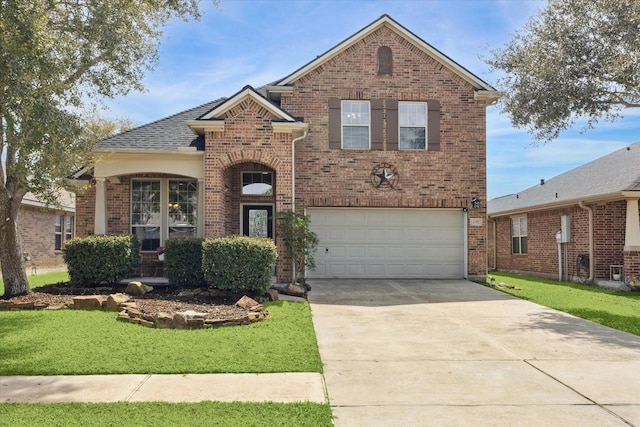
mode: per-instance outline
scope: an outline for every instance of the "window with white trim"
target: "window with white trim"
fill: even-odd
[[[132,180],[131,187],[131,232],[138,237],[141,244],[141,250],[149,251],[157,249],[160,245],[161,211],[161,184],[160,180]]]
[[[73,237],[73,223],[74,219],[73,216],[65,216],[65,242],[72,239]]]
[[[527,219],[528,218],[524,217],[511,218],[512,224],[512,254],[527,254],[528,249],[527,226]]]
[[[137,236],[141,244],[141,251],[155,251],[166,238],[179,237],[197,237],[198,188],[197,182],[190,180],[160,179],[133,179],[131,183],[131,232]]]
[[[427,103],[423,102],[398,102],[399,121],[399,148],[403,150],[425,150],[427,147]]]
[[[269,172],[242,172],[242,195],[273,195],[273,173]]]
[[[57,252],[58,251],[62,249],[62,226],[63,216],[61,215],[56,215],[55,217],[54,236],[54,248]]]
[[[168,237],[197,237],[197,183],[193,181],[177,180],[169,180],[168,228]]]
[[[342,131],[342,148],[349,149],[370,149],[370,105],[369,101],[342,101],[341,115]]]

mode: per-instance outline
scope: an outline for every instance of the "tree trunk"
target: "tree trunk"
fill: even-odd
[[[4,298],[27,294],[31,292],[27,278],[25,268],[21,245],[18,233],[17,218],[17,211],[9,208],[4,210],[1,220],[0,227],[0,264],[4,286]]]

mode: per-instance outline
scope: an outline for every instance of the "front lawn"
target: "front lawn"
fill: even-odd
[[[497,285],[503,282],[508,285],[517,286],[520,290],[496,287],[497,289],[523,299],[527,300],[583,318],[609,327],[634,334],[640,336],[640,293],[615,291],[570,283],[515,275],[503,273],[491,273],[490,276],[494,277]]]
[[[29,276],[28,277],[29,284],[32,289],[38,287],[48,284],[52,284],[62,282],[66,282],[70,279],[67,271],[61,271],[59,272],[52,272],[41,274]],[[2,280],[0,277],[0,295],[4,295],[4,285]]]
[[[0,311],[0,375],[158,374],[183,373],[260,373],[283,372],[323,372],[308,303],[277,301],[263,304],[271,316],[265,320],[251,325],[195,330],[152,329],[138,325],[117,321],[115,312],[98,310],[64,310]]]
[[[1,424],[15,427],[46,426],[104,426],[109,425],[146,426],[255,426],[276,425],[284,427],[293,427],[304,426],[315,427],[332,426],[332,414],[329,405],[308,402],[296,403],[246,403],[242,402],[224,403],[220,402],[178,403],[147,402],[139,403],[120,402],[107,404],[85,403],[36,404],[0,404],[0,416]]]

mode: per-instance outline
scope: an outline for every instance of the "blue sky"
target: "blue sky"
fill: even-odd
[[[128,118],[138,125],[144,124],[236,92],[248,84],[258,87],[284,77],[358,31],[384,14],[388,14],[402,25],[492,85],[498,76],[491,73],[481,58],[489,55],[489,50],[503,46],[516,29],[520,29],[547,2],[536,0],[409,0],[405,1],[259,0],[221,0],[217,9],[204,0],[205,16],[198,22],[171,21],[165,29],[158,64],[145,78],[146,93],[135,93],[106,102],[110,110],[102,115],[111,118]],[[500,114],[497,106],[487,109],[487,183],[489,199],[523,190],[538,184],[541,178],[549,179],[573,168],[640,140],[640,111],[627,110],[625,119],[614,123],[600,123],[596,130],[580,133],[581,125],[565,133],[558,139],[545,145],[534,146],[530,135],[511,126],[508,116]]]

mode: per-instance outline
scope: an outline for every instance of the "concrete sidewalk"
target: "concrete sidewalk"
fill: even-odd
[[[272,401],[285,403],[303,401],[326,403],[326,392],[322,375],[318,373],[275,373],[273,374],[198,374],[170,375],[90,375],[68,376],[12,376],[0,377],[0,403],[18,403],[101,402],[101,403],[122,401],[137,402],[155,401],[178,402],[219,401],[227,402],[236,401],[248,401],[255,402]]]
[[[465,426],[472,425],[511,426],[640,426],[640,337],[615,330],[519,299],[469,281],[371,280],[313,280],[309,297],[324,370],[325,379],[336,426]]]

